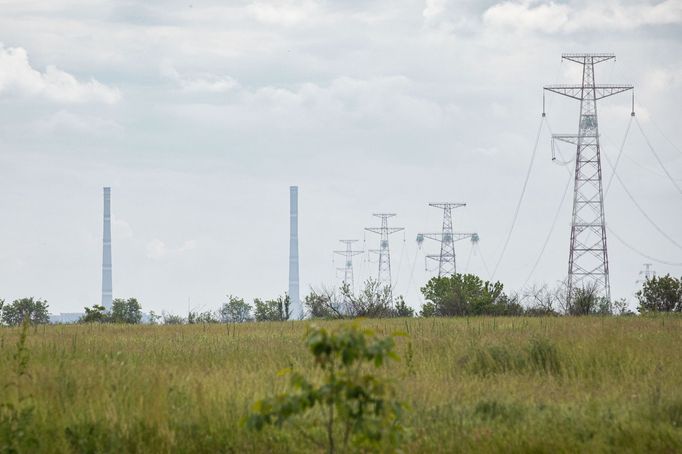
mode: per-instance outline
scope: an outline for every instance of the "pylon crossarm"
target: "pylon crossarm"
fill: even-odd
[[[382,234],[382,232],[388,232],[388,234],[390,234],[398,232],[404,230],[404,228],[382,228],[378,227],[380,228],[365,228],[367,231],[378,234]]]
[[[422,233],[418,234],[425,238],[432,240],[441,242],[443,234],[441,233]]]
[[[562,56],[562,60],[568,60],[576,63],[583,64],[587,62],[594,64],[600,63],[608,60],[615,59],[615,55],[611,53],[563,53]]]
[[[633,85],[588,85],[584,86],[578,85],[550,85],[544,87],[544,90],[552,92],[578,100],[582,100],[586,98],[584,93],[594,92],[594,100],[598,100],[633,89]]]
[[[363,251],[352,251],[340,250],[336,250],[332,252],[339,255],[348,256],[353,256],[358,255],[363,253]]]
[[[453,233],[452,236],[453,241],[458,241],[475,237],[479,236],[478,235],[477,233]]]

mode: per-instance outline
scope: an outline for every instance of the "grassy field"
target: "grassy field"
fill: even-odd
[[[384,368],[394,379],[400,396],[412,407],[406,424],[412,429],[404,452],[682,452],[682,318],[665,317],[565,318],[500,318],[364,320],[380,333],[407,332],[409,336],[397,339],[397,351],[403,359]],[[24,418],[9,419],[6,405],[0,432],[0,449],[12,447],[24,452],[298,452],[315,451],[301,436],[290,430],[269,429],[254,434],[239,424],[254,400],[282,390],[287,383],[276,371],[293,365],[299,371],[313,368],[303,344],[306,322],[234,324],[230,325],[150,326],[43,326],[29,329],[27,375],[18,378],[15,355],[20,329],[0,328],[0,404],[16,404],[17,389],[24,399],[20,406],[34,410]]]

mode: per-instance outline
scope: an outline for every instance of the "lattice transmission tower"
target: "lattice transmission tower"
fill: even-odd
[[[388,227],[388,219],[397,216],[395,213],[375,213],[372,215],[381,219],[381,227],[368,227],[364,230],[380,235],[380,246],[378,250],[370,250],[370,252],[377,253],[379,257],[378,270],[378,275],[377,279],[379,284],[392,288],[391,264],[389,242],[389,236],[394,233],[404,230],[402,227]]]
[[[417,242],[420,248],[425,238],[440,242],[440,254],[432,254],[426,255],[427,264],[429,260],[438,261],[438,276],[446,276],[456,274],[456,256],[454,242],[469,238],[474,242],[478,241],[479,236],[475,233],[457,233],[453,232],[452,217],[452,209],[466,206],[466,203],[429,203],[429,206],[439,208],[443,210],[442,232],[438,233],[419,233],[417,236]]]
[[[343,271],[344,275],[343,282],[349,286],[352,291],[354,288],[353,263],[352,258],[357,255],[361,254],[365,251],[353,250],[353,244],[359,240],[338,240],[342,243],[346,245],[344,250],[334,250],[334,254],[340,255],[344,257],[344,266],[341,268],[337,268],[338,271]]]
[[[595,79],[594,65],[616,58],[615,55],[603,53],[587,54],[563,54],[562,59],[582,65],[582,83],[575,85],[555,85],[545,86],[544,90],[552,92],[580,101],[580,115],[577,135],[561,134],[552,136],[553,141],[559,140],[576,146],[576,161],[574,181],[574,191],[568,269],[567,298],[571,300],[575,291],[582,288],[594,287],[598,294],[610,300],[609,268],[605,220],[602,174],[597,111],[597,101],[607,97],[633,89],[633,85],[596,85]]]
[[[636,283],[642,283],[647,281],[656,276],[656,274],[651,263],[643,263],[644,269],[639,272],[639,277],[643,276],[644,280],[640,279],[637,280]]]

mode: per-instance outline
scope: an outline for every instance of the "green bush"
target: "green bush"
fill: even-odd
[[[291,374],[290,383],[292,391],[258,401],[253,406],[253,412],[246,420],[247,427],[261,431],[267,424],[281,427],[286,423],[304,435],[306,439],[318,447],[333,453],[339,450],[346,452],[350,444],[361,449],[382,447],[382,451],[390,451],[398,445],[404,432],[401,421],[404,405],[393,398],[394,392],[388,381],[373,374],[371,370],[381,367],[387,359],[397,360],[392,337],[378,338],[369,330],[364,330],[353,324],[331,332],[323,328],[313,327],[307,332],[306,345],[313,356],[315,364],[322,374],[321,380],[313,381],[297,373],[286,371]],[[314,408],[321,408],[322,418],[301,420],[303,416],[310,416]]]

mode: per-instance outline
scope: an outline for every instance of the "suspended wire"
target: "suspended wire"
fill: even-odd
[[[562,210],[572,179],[568,177],[565,187],[559,204],[556,211],[549,231],[542,246],[539,254],[531,270],[527,276],[522,287],[525,288],[525,287],[535,272],[539,264],[544,253],[555,228],[557,222]],[[570,171],[569,174],[570,177]]]
[[[641,256],[648,259],[662,264],[674,266],[682,266],[682,262],[673,262],[660,259],[657,258],[644,253],[637,249],[626,241],[608,226],[607,225],[607,230],[617,239],[625,246]]]
[[[675,150],[681,154],[682,154],[682,149],[681,149],[671,140],[666,136],[662,130],[653,119],[650,118],[651,123],[654,125],[661,135],[662,136],[666,139]]]
[[[633,118],[636,118],[632,115],[631,115],[618,153],[615,163],[613,167],[613,172],[610,177],[605,190],[604,195],[606,197],[613,181],[614,176],[624,149],[625,144],[631,128]]]
[[[480,248],[480,244],[476,242],[476,247],[480,257],[481,257],[481,261],[484,267],[484,269],[489,278],[489,282],[493,280],[493,276],[491,274],[486,262],[483,254]]]
[[[467,274],[469,270],[469,267],[473,251],[473,244],[469,251],[464,271],[465,274]]]
[[[414,258],[412,262],[411,269],[408,280],[406,288],[406,295],[412,288],[412,282],[416,266],[417,256],[419,251],[418,247],[415,251]],[[409,254],[408,256],[408,267],[409,265]]]
[[[391,286],[391,291],[394,291],[399,279],[404,255],[405,255],[406,243],[405,237],[404,236],[403,245],[401,251],[399,260],[398,267],[395,279]]]
[[[655,229],[663,236],[682,250],[682,245],[680,244],[662,230],[644,210],[632,195],[623,181],[614,169],[613,174],[618,181],[625,192],[630,199],[640,212]],[[605,159],[608,164],[613,170],[613,166],[611,162],[606,154],[604,154]]]
[[[670,174],[651,144],[649,139],[647,135],[646,135],[637,118],[634,119],[647,144],[650,150],[654,156],[660,166],[668,178],[675,187],[680,194],[682,194],[682,189],[675,180]]]
[[[531,157],[525,177],[521,193],[516,206],[512,222],[509,229],[501,252],[493,271],[492,275],[490,275],[490,279],[493,279],[503,258],[509,243],[513,231],[517,221],[521,205],[526,192],[527,187],[531,172],[535,159],[540,137],[545,119],[544,115],[541,119],[536,136],[535,142]]]

